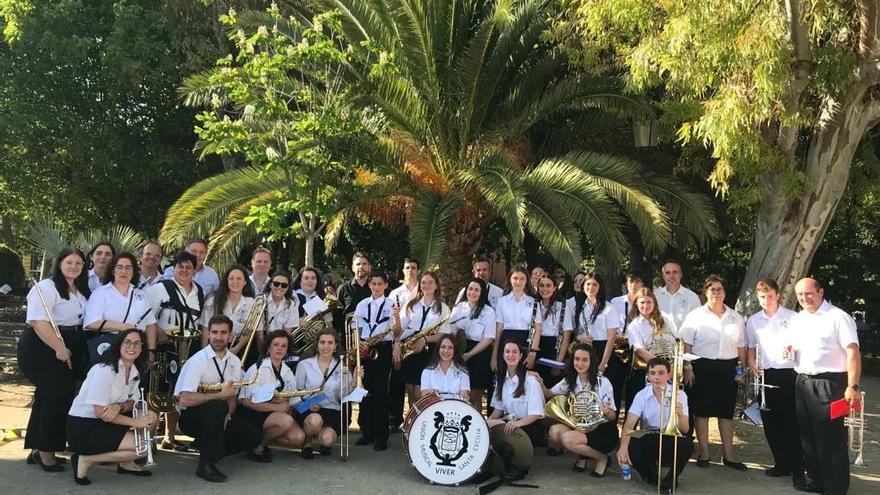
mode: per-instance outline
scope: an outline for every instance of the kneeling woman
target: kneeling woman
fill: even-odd
[[[271,454],[268,446],[268,442],[277,442],[295,448],[302,447],[306,435],[290,414],[290,405],[299,399],[290,399],[274,398],[268,401],[253,402],[256,394],[268,397],[268,389],[273,389],[272,396],[297,390],[295,377],[292,371],[283,362],[288,355],[290,339],[286,331],[277,330],[270,333],[266,338],[260,361],[249,368],[245,376],[245,381],[251,380],[259,367],[259,373],[254,384],[242,388],[239,394],[239,402],[242,407],[237,408],[236,412],[241,418],[251,422],[260,428],[262,432],[261,446],[247,453],[250,459],[259,462],[271,462]]]
[[[452,335],[444,334],[432,354],[426,368],[422,371],[420,388],[422,397],[429,394],[436,394],[443,398],[460,398],[469,401],[470,383],[468,372],[464,365],[461,355],[456,350]]]
[[[591,475],[598,478],[603,477],[611,460],[609,454],[618,444],[618,434],[615,421],[616,411],[613,389],[609,380],[603,376],[598,375],[598,361],[592,347],[587,344],[579,343],[567,360],[563,379],[550,389],[544,388],[544,394],[546,398],[562,394],[568,396],[586,391],[596,392],[601,401],[602,414],[607,421],[601,424],[594,430],[585,434],[562,424],[553,424],[549,429],[549,440],[551,448],[557,449],[561,446],[564,450],[580,455],[572,468],[578,472],[584,472],[587,459],[594,459],[595,467]]]
[[[296,372],[296,383],[299,390],[321,388],[322,401],[310,405],[308,410],[303,413],[295,411],[295,418],[305,431],[307,442],[302,451],[303,457],[310,458],[314,455],[310,443],[317,441],[321,455],[329,455],[331,447],[336,441],[341,431],[341,400],[354,389],[355,384],[349,375],[350,371],[340,364],[340,359],[336,356],[338,345],[336,331],[332,328],[326,328],[317,334],[317,346],[318,354],[299,363]],[[341,374],[345,374],[347,386],[343,391],[341,386]],[[364,372],[360,369],[356,372],[362,377]]]
[[[667,383],[670,378],[670,362],[664,358],[654,357],[647,364],[649,386],[641,390],[636,396],[628,411],[623,429],[624,432],[632,432],[639,422],[642,429],[657,431],[665,428],[669,420],[672,385]],[[647,483],[654,485],[658,483],[660,437],[659,433],[650,433],[639,438],[624,434],[621,439],[618,455],[618,459],[621,464],[631,464]],[[693,449],[692,439],[686,436],[678,437],[676,450],[676,437],[667,436],[663,437],[662,465],[670,467],[669,471],[663,478],[660,485],[661,490],[672,490],[672,481],[679,476],[687,464]],[[685,435],[689,428],[687,394],[679,390],[675,408],[676,422],[679,432]],[[671,467],[675,466],[674,474]]]
[[[142,469],[133,462],[142,455],[136,453],[135,434],[131,429],[150,428],[157,422],[157,415],[150,410],[144,417],[131,418],[134,401],[140,397],[140,371],[146,367],[146,354],[142,352],[144,344],[144,335],[138,329],[130,329],[121,333],[111,347],[101,356],[101,360],[90,370],[70,409],[67,422],[67,434],[70,451],[74,453],[71,458],[75,482],[83,486],[92,483],[87,476],[89,468],[96,463],[109,462],[118,463],[117,470],[118,474],[129,474],[148,477],[152,473]]]
[[[542,419],[544,415],[544,401],[541,385],[535,377],[526,373],[526,365],[522,349],[514,339],[503,340],[500,353],[504,364],[498,368],[496,389],[491,404],[494,409],[488,420],[488,426],[491,428],[499,424],[505,424],[505,431],[510,434],[518,427],[523,429],[529,436],[534,446],[541,446],[545,444],[543,423]]]

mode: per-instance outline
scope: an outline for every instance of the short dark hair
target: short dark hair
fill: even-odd
[[[626,281],[633,282],[631,281],[636,281],[636,280],[641,282],[644,283],[645,279],[641,273],[636,271],[630,271],[632,272],[628,272],[625,276]]]
[[[195,268],[197,264],[197,259],[194,255],[184,250],[180,250],[174,257],[174,264],[175,266],[182,263],[188,262],[192,264],[193,268]]]
[[[207,249],[208,245],[208,240],[204,238],[194,237],[193,238],[189,238],[185,243],[185,247],[189,247],[191,245],[195,243],[199,243],[203,244]]]
[[[667,372],[671,372],[671,366],[670,362],[667,358],[660,356],[656,356],[652,358],[647,362],[646,369],[649,369],[655,366],[659,365],[665,367]]]
[[[661,263],[661,268],[667,264],[672,263],[677,264],[680,269],[682,272],[684,267],[683,266],[680,260],[671,257],[663,260],[662,265]]]
[[[379,271],[370,271],[367,276],[367,280],[370,281],[374,278],[381,278],[386,284],[388,283],[388,279],[387,275],[383,272]]]
[[[207,327],[208,331],[214,325],[222,324],[226,324],[231,334],[233,327],[233,323],[230,318],[223,314],[216,314],[209,319]]]
[[[288,357],[292,351],[292,341],[290,336],[284,329],[279,329],[268,333],[263,340],[263,344],[260,356],[263,357],[267,357],[273,340],[277,338],[283,338],[287,340],[288,346],[287,352],[284,357]]]
[[[414,257],[404,257],[403,261],[401,266],[404,266],[408,263],[412,263],[416,264],[418,268],[422,268],[418,259]]]
[[[473,258],[472,263],[472,267],[476,265],[478,263],[484,263],[491,264],[487,256],[483,255],[475,255]]]
[[[765,278],[759,280],[756,284],[756,292],[766,292],[769,290],[779,293],[779,287],[777,283],[774,279]]]
[[[726,283],[723,278],[715,274],[711,274],[705,278],[703,285],[703,291],[704,293],[709,289],[712,284],[717,283],[721,284],[726,291]]]

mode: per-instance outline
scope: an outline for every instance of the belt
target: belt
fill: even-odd
[[[842,377],[846,377],[847,372],[825,372],[823,373],[811,374],[799,373],[799,375],[809,379],[837,379]]]
[[[513,331],[520,332],[525,332],[529,330],[525,329],[510,329],[506,328],[502,330],[504,331],[513,332]]]
[[[59,331],[64,332],[79,332],[83,331],[83,327],[80,325],[76,325],[72,326],[59,326]]]

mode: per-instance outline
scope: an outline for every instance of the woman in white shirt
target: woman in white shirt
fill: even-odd
[[[656,297],[650,288],[642,287],[635,292],[635,296],[629,316],[630,321],[626,331],[630,345],[633,350],[633,361],[641,360],[645,363],[656,356],[646,349],[646,345],[650,345],[653,339],[652,335],[655,331],[668,333],[674,337],[674,324],[661,314]],[[632,403],[636,394],[646,386],[647,369],[639,369],[632,366],[626,386],[626,398],[627,410]]]
[[[304,306],[315,297],[323,300],[326,295],[322,275],[318,269],[306,266],[300,269],[297,276],[293,282],[293,288],[299,303],[298,308],[299,316],[302,320],[308,316]],[[332,326],[333,320],[332,315],[332,311],[328,311],[323,317],[328,328]]]
[[[564,362],[572,331],[571,317],[569,313],[570,307],[566,301],[557,301],[557,295],[558,289],[556,281],[548,276],[544,276],[538,282],[539,305],[538,310],[541,323],[541,339],[538,357]],[[541,377],[544,384],[551,386],[557,383],[561,378],[558,372],[554,373],[554,368],[546,366],[538,366],[537,370]]]
[[[92,483],[87,476],[89,468],[95,464],[105,462],[117,463],[117,473],[148,477],[152,472],[140,468],[134,461],[143,455],[136,453],[135,436],[133,429],[151,428],[157,423],[157,416],[152,410],[140,418],[132,418],[131,413],[135,401],[142,397],[143,391],[140,387],[140,372],[146,369],[146,355],[143,351],[145,339],[141,331],[132,328],[122,332],[111,346],[102,356],[100,362],[91,368],[68,413],[67,426],[69,450],[73,453],[71,460],[75,482],[81,486]]]
[[[303,450],[305,456],[311,453],[310,443],[316,440],[319,446],[319,451],[322,456],[330,455],[330,450],[341,432],[341,410],[342,398],[351,393],[355,386],[348,368],[342,366],[337,356],[338,338],[334,328],[326,328],[317,334],[317,355],[302,361],[296,369],[297,389],[312,389],[321,387],[321,401],[310,405],[306,412],[294,411],[294,417],[304,429],[307,437],[307,443]],[[341,390],[341,374],[346,375],[347,389]],[[356,370],[359,376],[363,377],[363,369]]]
[[[509,292],[500,298],[495,309],[496,317],[495,343],[512,339],[523,347],[527,348],[526,365],[529,369],[533,368],[540,344],[541,326],[541,321],[538,315],[538,302],[529,295],[532,291],[529,281],[528,271],[521,267],[513,267],[510,272],[508,278]],[[494,373],[504,368],[500,349],[496,348],[491,357],[490,366]]]
[[[109,281],[111,269],[112,269],[111,263],[116,254],[115,248],[109,241],[103,240],[94,245],[88,254],[89,265],[88,280],[89,289],[93,291],[105,284]]]
[[[452,336],[448,334],[443,334],[425,369],[421,372],[420,395],[436,394],[443,398],[460,398],[469,401],[470,383],[467,369],[464,364],[461,357],[456,350],[455,342]]]
[[[638,423],[642,430],[651,430],[655,432],[666,427],[671,413],[671,403],[672,389],[668,382],[671,378],[669,361],[663,358],[656,357],[647,362],[648,378],[651,386],[643,389],[637,394],[627,414],[617,455],[619,463],[632,465],[648,484],[657,486],[658,480],[658,466],[661,436],[656,432],[637,437],[626,434],[635,430]],[[684,436],[678,437],[676,450],[676,437],[667,436],[663,437],[662,465],[671,469],[661,482],[659,489],[667,491],[672,489],[672,479],[677,479],[688,463],[693,447],[691,437],[685,435],[689,429],[688,408],[688,398],[685,392],[679,390],[675,407],[676,425]],[[671,468],[674,464],[677,468],[675,474]]]
[[[563,424],[557,423],[549,427],[549,442],[548,455],[560,455],[560,449],[579,455],[572,469],[577,472],[585,471],[587,458],[595,461],[595,466],[590,476],[600,478],[604,476],[611,459],[608,454],[617,446],[618,434],[615,420],[616,408],[613,399],[613,387],[607,378],[598,375],[594,350],[588,344],[578,343],[566,362],[564,378],[549,389],[542,383],[543,396],[548,399],[556,395],[570,396],[583,391],[592,391],[598,395],[602,403],[602,413],[607,421],[603,423],[591,432],[584,434]]]
[[[206,299],[202,315],[202,346],[207,345],[208,333],[208,323],[214,314],[223,314],[230,318],[233,323],[232,334],[229,341],[236,343],[229,348],[235,355],[241,355],[247,343],[246,339],[237,338],[242,332],[255,300],[252,286],[249,281],[246,269],[242,266],[236,264],[229,268],[224,275],[217,290]],[[262,332],[257,329],[258,334],[254,336],[256,344],[262,343]],[[242,362],[246,361],[248,357],[242,356]],[[252,346],[253,349],[259,346]]]
[[[281,399],[269,398],[277,392],[291,392],[297,390],[295,377],[292,371],[283,363],[288,354],[290,337],[284,330],[277,330],[267,335],[265,344],[260,355],[260,361],[251,366],[245,374],[244,381],[251,380],[259,367],[256,383],[242,388],[239,393],[239,405],[235,412],[243,419],[252,423],[262,431],[262,444],[255,449],[248,451],[248,457],[257,462],[271,463],[271,453],[268,446],[269,442],[276,442],[294,448],[301,448],[305,441],[305,433],[290,414],[290,406],[299,402],[299,398]]]
[[[592,345],[599,359],[598,370],[611,381],[615,395],[615,404],[619,404],[627,372],[625,365],[613,354],[619,328],[620,316],[611,304],[607,302],[606,290],[603,278],[597,272],[587,273],[583,287],[583,293],[575,295],[575,303],[573,327],[576,341]]]
[[[293,296],[290,274],[280,271],[273,274],[267,285],[267,289],[264,293],[269,292],[270,296],[266,304],[265,327],[267,332],[283,330],[290,334],[299,326],[299,300]]]
[[[511,433],[517,428],[524,430],[531,440],[534,446],[545,446],[544,424],[541,420],[544,416],[544,399],[540,382],[532,374],[527,374],[522,349],[514,339],[502,341],[501,350],[503,365],[497,373],[497,385],[491,403],[494,410],[487,420],[490,428],[502,423],[506,433]]]
[[[108,283],[94,290],[86,307],[83,324],[88,332],[90,355],[95,362],[103,348],[109,346],[117,333],[130,328],[145,330],[147,326],[156,322],[150,302],[144,292],[133,285],[140,279],[138,263],[135,256],[127,252],[121,252],[110,262],[110,273]]]
[[[52,276],[39,282],[27,295],[26,327],[18,344],[18,364],[21,371],[35,386],[24,446],[32,451],[27,457],[27,463],[40,465],[45,471],[54,472],[64,470],[54,452],[64,451],[66,444],[65,424],[67,411],[74,398],[76,382],[85,377],[88,358],[82,327],[82,320],[89,293],[84,254],[77,248],[64,248],[58,255]],[[53,319],[62,335],[60,340],[51,325]],[[44,307],[40,294],[45,302]]]
[[[490,368],[490,357],[492,345],[494,341],[496,320],[494,309],[488,303],[488,291],[486,282],[478,278],[474,278],[468,283],[462,296],[453,310],[450,319],[449,329],[453,334],[459,331],[463,331],[465,335],[466,345],[462,360],[467,365],[471,389],[469,396],[471,404],[482,413],[483,408],[482,404],[483,394],[492,386],[492,374]]]
[[[693,362],[691,370],[686,365],[683,376],[685,385],[690,386],[691,406],[695,419],[695,429],[699,450],[697,466],[704,468],[709,466],[708,425],[710,416],[718,418],[718,428],[722,443],[723,464],[736,470],[745,471],[747,466],[734,460],[733,445],[733,416],[736,403],[738,386],[736,380],[737,361],[746,364],[745,321],[737,312],[725,305],[725,283],[718,275],[711,275],[705,279],[703,288],[707,303],[691,311],[685,318],[680,330],[685,352],[701,357]]]

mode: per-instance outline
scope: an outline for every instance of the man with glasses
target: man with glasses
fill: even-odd
[[[139,289],[145,290],[156,283],[163,277],[159,269],[163,254],[161,246],[156,240],[150,240],[141,248],[140,259],[140,277],[136,285]]]

